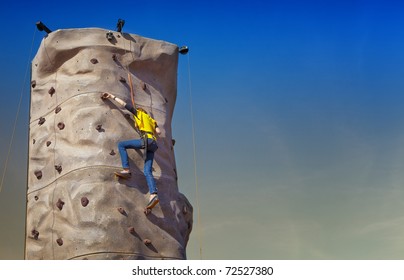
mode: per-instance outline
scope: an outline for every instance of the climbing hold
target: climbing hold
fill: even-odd
[[[147,84],[143,82],[142,89],[145,90],[147,89]]]
[[[33,138],[33,144],[37,143],[36,142],[35,138],[34,140]]]
[[[46,119],[42,117],[41,116],[38,122],[39,125],[43,125],[41,124],[45,123]]]
[[[51,141],[47,141],[46,144],[47,148],[48,147],[51,145]]]
[[[42,171],[35,171],[34,173],[38,180],[40,180],[42,177]]]
[[[55,112],[56,114],[60,112],[61,111],[61,107],[59,106],[58,105],[55,109]]]
[[[59,237],[56,241],[59,246],[62,246],[63,244],[63,240],[60,238]]]
[[[60,165],[55,165],[55,169],[57,170],[59,174],[62,172],[62,166]]]
[[[31,232],[31,234],[35,240],[38,240],[39,236],[39,232],[37,230],[33,229]]]
[[[144,239],[143,241],[145,245],[150,245],[152,243],[151,240],[147,239]]]
[[[31,82],[31,87],[34,88],[36,87],[36,81],[34,80],[32,81]]]
[[[36,201],[40,198],[38,196],[34,196],[35,201]]]
[[[101,124],[99,124],[96,126],[96,130],[99,132],[105,132],[105,130],[103,129]]]
[[[184,215],[188,213],[188,210],[186,206],[184,206],[183,209],[183,211],[182,211]]]
[[[58,199],[58,201],[56,203],[56,207],[60,210],[62,210],[65,203],[60,199]]]
[[[125,208],[119,207],[117,209],[119,213],[121,213],[123,215],[127,216],[127,214],[125,210],[123,209]]]
[[[118,58],[117,54],[114,53],[112,56],[112,58],[116,63],[118,59]]]
[[[125,78],[121,76],[119,80],[120,82],[125,83],[126,83],[126,79]]]
[[[129,233],[134,234],[136,233],[135,228],[133,227],[129,227],[128,229]]]
[[[114,150],[112,149],[110,153],[110,155],[114,156],[116,154]]]
[[[82,197],[81,199],[81,203],[83,207],[86,207],[88,205],[89,201],[87,197]]]
[[[165,103],[168,103],[168,99],[166,97],[165,99]]]
[[[55,91],[54,87],[51,87],[48,92],[51,96],[52,97],[55,92]]]
[[[65,124],[63,122],[59,122],[57,126],[60,130],[63,130],[65,128]]]
[[[176,140],[174,139],[172,139],[172,145],[175,146]]]
[[[89,61],[93,64],[97,64],[98,62],[99,61],[95,58],[93,58]]]
[[[106,37],[108,41],[112,41],[114,37],[112,32],[110,31],[106,33]]]

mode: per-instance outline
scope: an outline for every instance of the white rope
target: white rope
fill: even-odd
[[[201,225],[200,211],[199,194],[199,189],[198,182],[197,169],[196,148],[195,131],[194,114],[193,110],[192,93],[191,72],[190,67],[190,56],[188,52],[188,70],[189,90],[190,102],[191,122],[192,130],[193,152],[194,167],[195,187],[196,191],[195,195],[196,199],[197,221],[197,228],[199,244],[199,252],[200,258],[202,261],[202,246]]]
[[[25,73],[20,93],[19,104],[18,102],[17,110],[15,118],[12,132],[8,150],[2,175],[1,179],[0,188],[0,194],[2,190],[6,172],[7,171],[8,163],[13,143],[17,124],[18,118],[20,111],[21,106],[23,97],[24,88],[26,84],[26,81],[29,69],[31,56],[32,54],[33,46],[35,38],[36,32],[36,26],[35,28],[32,40],[31,47],[29,55]]]

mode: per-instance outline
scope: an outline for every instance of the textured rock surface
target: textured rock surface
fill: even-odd
[[[91,28],[85,29],[58,30],[44,38],[32,65],[28,193],[25,259],[186,259],[186,246],[192,226],[192,207],[188,201],[178,190],[171,127],[171,121],[176,98],[177,80],[178,46],[169,43],[145,38],[136,35],[115,33],[112,41],[106,38],[107,30]],[[144,176],[142,154],[129,150],[132,176],[131,180],[116,180],[112,173],[121,168],[117,144],[119,140],[137,138],[132,119],[115,105],[100,98],[102,92],[108,91],[131,103],[128,73],[130,73],[135,94],[135,102],[152,114],[163,132],[158,140],[159,148],[155,155],[154,172],[161,202],[147,217],[143,211],[148,199],[148,190]]]

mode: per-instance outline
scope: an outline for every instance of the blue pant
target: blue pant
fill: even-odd
[[[154,157],[154,153],[158,148],[157,144],[155,140],[148,138],[148,148],[144,165],[144,174],[146,178],[147,186],[148,184],[150,194],[157,193],[157,189],[155,181],[152,172],[152,166]],[[132,140],[122,141],[118,143],[118,147],[121,158],[123,168],[129,168],[129,162],[128,155],[126,150],[129,149],[137,149],[135,150],[141,149],[144,147],[142,139],[134,139]]]

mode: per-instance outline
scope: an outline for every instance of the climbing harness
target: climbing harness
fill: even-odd
[[[146,134],[144,134],[142,135],[143,147],[144,151],[143,156],[144,161],[146,161],[148,148],[148,138]]]
[[[9,145],[5,162],[0,184],[0,193],[1,193],[3,186],[4,181],[8,165],[8,163],[13,143],[17,124],[18,118],[19,115],[22,102],[24,90],[24,86],[25,87],[29,69],[31,56],[32,56],[32,52],[36,34],[36,29],[38,28],[35,28],[32,40],[31,47],[28,60],[26,69],[22,85],[20,93],[19,104],[18,102],[17,110],[14,122],[13,128]]]

